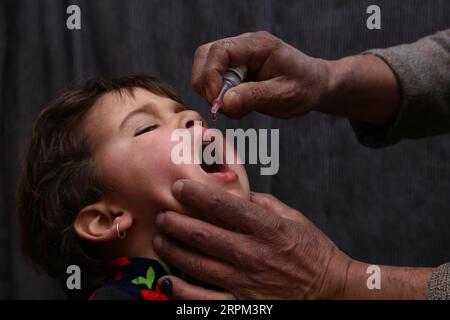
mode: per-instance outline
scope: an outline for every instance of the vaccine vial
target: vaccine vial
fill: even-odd
[[[243,81],[246,75],[247,71],[247,67],[244,65],[236,67],[230,68],[229,67],[223,76],[223,82],[221,90],[218,96],[213,102],[212,109],[211,107],[212,120],[215,121],[217,120],[217,114],[218,110],[222,107],[223,102],[223,98],[225,94],[229,89],[238,85]]]

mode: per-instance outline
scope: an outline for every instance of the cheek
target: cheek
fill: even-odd
[[[177,142],[172,142],[166,132],[162,130],[155,130],[154,132],[148,133],[140,136],[126,143],[118,144],[114,146],[105,158],[104,164],[104,169],[109,181],[112,181],[115,188],[123,197],[126,202],[131,204],[137,209],[142,209],[144,206],[154,208],[154,210],[169,208],[175,200],[172,195],[171,190],[173,183],[180,178],[184,178],[182,166],[176,166],[171,159],[171,152],[173,145]]]

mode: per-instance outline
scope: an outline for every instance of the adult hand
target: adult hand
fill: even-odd
[[[400,107],[400,91],[395,75],[389,66],[381,59],[373,55],[359,55],[346,57],[338,60],[328,61],[308,56],[267,32],[255,32],[218,40],[201,46],[196,50],[192,71],[192,86],[195,91],[204,97],[211,103],[218,96],[222,83],[222,76],[229,66],[247,65],[249,72],[246,80],[255,80],[255,82],[246,81],[231,89],[226,93],[221,111],[232,118],[239,118],[253,111],[260,112],[274,117],[287,118],[298,116],[313,110],[347,117],[351,119],[381,125],[393,120]]]
[[[310,57],[267,32],[257,32],[255,33],[247,33],[234,37],[219,40],[200,46],[196,51],[193,64],[192,77],[192,86],[195,91],[206,98],[210,103],[218,96],[222,82],[222,75],[229,66],[247,65],[257,82],[245,82],[236,87],[229,90],[225,95],[222,110],[225,114],[234,118],[242,117],[252,111],[257,111],[275,117],[288,118],[306,113],[321,103],[328,89],[329,67],[326,61]]]
[[[190,285],[172,276],[172,298],[187,299],[227,299],[235,297],[242,299],[292,299],[339,298],[344,292],[347,270],[352,260],[344,254],[318,229],[299,212],[287,206],[272,196],[263,194],[253,194],[250,202],[219,189],[189,180],[180,180],[174,184],[173,195],[189,209],[189,216],[173,212],[164,212],[159,214],[156,220],[156,225],[160,233],[155,236],[154,249],[161,258],[177,267],[189,275],[222,288],[228,292],[211,291]],[[163,278],[159,282],[164,288],[165,283]]]

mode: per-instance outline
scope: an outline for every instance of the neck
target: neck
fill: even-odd
[[[107,248],[105,248],[105,251],[109,257],[113,258],[114,257],[122,256],[133,257],[140,257],[144,258],[160,260],[160,259],[153,249],[153,237],[155,233],[154,223],[149,224],[142,223],[138,224],[134,224],[130,230],[127,233],[124,239],[117,239]]]

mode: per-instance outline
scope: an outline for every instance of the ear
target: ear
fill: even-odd
[[[94,204],[89,205],[80,210],[75,220],[74,225],[75,232],[82,239],[93,242],[104,242],[113,240],[117,238],[117,225],[119,222],[119,231],[122,235],[126,230],[130,229],[133,223],[133,218],[131,213],[115,208],[109,206],[105,203],[100,201]]]

